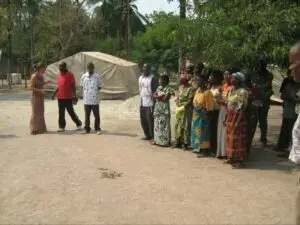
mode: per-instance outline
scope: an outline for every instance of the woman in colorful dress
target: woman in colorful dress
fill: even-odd
[[[175,137],[176,143],[174,147],[177,148],[182,148],[182,144],[184,148],[184,150],[188,150],[188,148],[190,145],[191,122],[192,120],[193,106],[194,90],[189,83],[188,75],[182,74],[180,78],[180,84],[178,96],[176,102],[177,107],[176,108],[175,134]]]
[[[156,103],[154,109],[154,140],[151,141],[152,144],[166,147],[171,145],[171,130],[170,119],[171,115],[170,110],[170,106],[169,102],[170,98],[173,93],[169,85],[169,77],[166,75],[162,75],[160,78],[160,85],[157,90],[154,94],[153,97],[156,101]]]
[[[239,72],[232,74],[231,82],[232,88],[230,92],[228,97],[226,127],[227,125],[227,136],[226,147],[228,160],[225,163],[231,164],[233,168],[238,169],[242,167],[242,163],[246,160],[247,156],[248,141],[247,136],[247,110],[248,96],[248,92],[244,87],[243,89],[245,78],[243,74]]]
[[[208,156],[213,154],[210,150],[210,140],[211,136],[210,129],[210,114],[214,108],[214,101],[213,96],[211,92],[207,87],[207,76],[198,76],[196,79],[198,86],[198,88],[195,94],[193,101],[193,106],[194,106],[192,122],[191,137],[191,145],[194,150],[199,152],[199,157]]]
[[[219,101],[221,97],[220,92],[220,88],[222,83],[223,77],[221,71],[217,70],[213,70],[211,75],[209,79],[210,87],[210,91],[212,92],[214,99],[214,109],[211,114],[211,149],[214,154],[216,154],[218,144],[217,140],[218,128],[218,120],[220,107],[218,103],[218,99]]]
[[[220,88],[219,90],[220,94],[220,99],[217,99],[217,103],[218,103],[220,107],[218,120],[217,137],[217,141],[218,145],[217,146],[216,157],[220,159],[226,159],[227,155],[226,146],[226,128],[225,123],[227,112],[227,100],[229,92],[231,88],[230,81],[231,77],[231,73],[229,71],[225,71],[223,75],[224,83]]]
[[[37,67],[38,71],[31,76],[30,85],[30,89],[32,92],[31,96],[31,100],[32,112],[30,122],[30,131],[31,135],[46,133],[47,131],[44,115],[44,86],[49,83],[51,82],[49,81],[45,82],[43,76],[45,72],[45,67],[41,62]]]

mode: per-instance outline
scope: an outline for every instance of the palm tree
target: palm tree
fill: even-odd
[[[130,42],[130,37],[135,34],[139,32],[145,32],[146,26],[149,22],[138,10],[137,6],[134,4],[137,0],[88,0],[89,5],[93,7],[96,17],[102,20],[103,27],[105,37],[120,37],[120,42],[121,48],[124,48],[125,42],[126,39],[128,44]],[[128,8],[128,2],[129,4],[129,11]],[[126,47],[129,48],[129,46]]]

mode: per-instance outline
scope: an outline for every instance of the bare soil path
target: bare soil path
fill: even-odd
[[[84,135],[74,131],[75,126],[67,116],[67,132],[63,134],[56,133],[57,125],[57,106],[55,101],[46,101],[46,117],[49,133],[45,135],[30,136],[28,126],[31,109],[27,94],[21,93],[0,94],[0,224],[137,224],[294,224],[294,202],[297,186],[297,171],[288,161],[277,158],[271,151],[254,148],[246,170],[233,170],[214,158],[198,159],[193,153],[165,148],[152,147],[146,142],[140,141],[141,133],[137,111],[132,109],[126,111],[121,101],[101,101],[102,126],[105,131],[100,137],[94,134]],[[273,107],[270,116],[270,140],[275,139],[280,125],[280,107]],[[83,120],[82,101],[75,109]]]

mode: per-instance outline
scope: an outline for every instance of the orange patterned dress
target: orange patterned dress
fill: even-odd
[[[32,135],[44,133],[48,132],[47,131],[44,115],[44,93],[38,91],[32,90],[31,100],[32,112],[30,122],[30,131]],[[43,75],[40,75],[36,73],[32,75],[30,83],[31,87],[31,88],[43,90],[43,87],[45,83],[44,80]]]

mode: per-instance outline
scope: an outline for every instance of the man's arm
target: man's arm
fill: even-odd
[[[55,98],[58,92],[59,88],[56,88],[56,89],[53,94],[52,97],[52,99],[56,99]]]
[[[154,75],[151,81],[151,87],[152,93],[156,92],[157,89],[159,85],[159,81],[158,80]]]
[[[100,75],[98,73],[98,89],[101,90],[102,88],[102,79]]]
[[[71,76],[71,80],[73,95],[73,97],[76,97],[76,83],[75,78],[72,72],[70,72]]]

